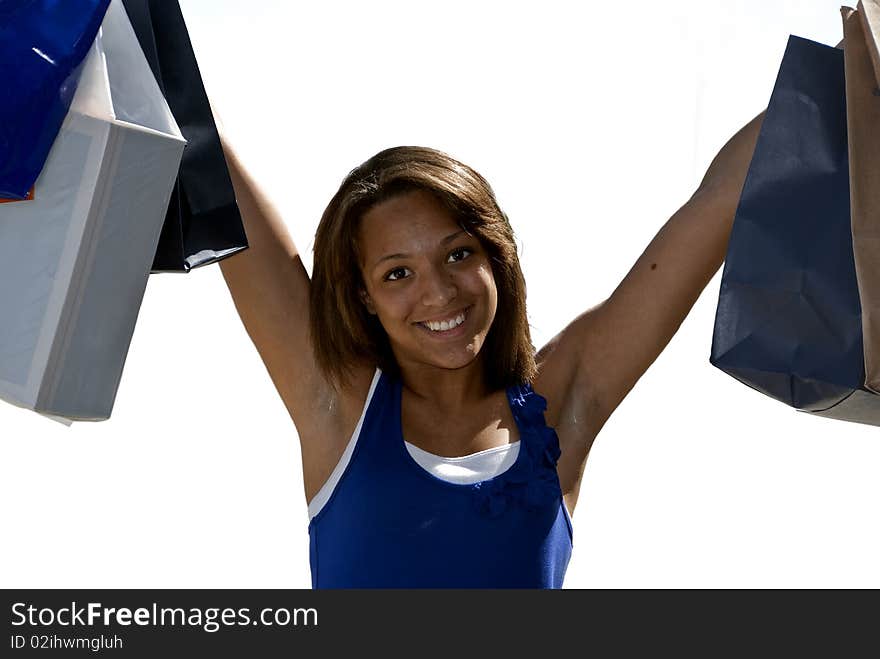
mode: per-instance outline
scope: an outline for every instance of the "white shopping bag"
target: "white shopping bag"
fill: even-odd
[[[73,420],[102,420],[110,415],[185,143],[142,52],[120,1],[112,1],[91,51],[84,62],[79,86],[68,114],[37,181],[32,200],[0,204],[0,398],[50,416]]]

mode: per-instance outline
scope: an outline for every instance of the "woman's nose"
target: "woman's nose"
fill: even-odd
[[[443,269],[434,268],[427,272],[422,279],[423,288],[421,301],[425,306],[444,307],[457,296],[457,288],[451,275]]]

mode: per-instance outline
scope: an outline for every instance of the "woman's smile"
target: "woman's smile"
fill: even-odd
[[[456,338],[465,334],[467,330],[465,323],[468,317],[468,313],[472,307],[468,306],[460,311],[430,320],[427,320],[416,323],[418,327],[426,331],[434,337],[443,339],[450,338]]]

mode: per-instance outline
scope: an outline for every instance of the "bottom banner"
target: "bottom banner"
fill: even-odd
[[[353,652],[402,650],[468,656],[484,651],[493,656],[508,649],[518,655],[579,650],[611,650],[613,654],[684,652],[692,648],[702,656],[720,649],[790,653],[798,644],[809,642],[811,651],[821,651],[824,642],[836,657],[878,646],[870,638],[879,612],[876,598],[865,593],[832,591],[639,591],[349,590],[341,591],[273,590],[9,590],[2,592],[7,625],[2,656],[13,657],[43,651],[123,657],[178,657],[219,653],[225,656],[270,656],[299,651],[316,651],[332,657],[336,651]]]

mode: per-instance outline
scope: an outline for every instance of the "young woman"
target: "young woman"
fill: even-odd
[[[239,313],[295,423],[300,438],[306,499],[309,503],[310,556],[313,587],[561,587],[571,551],[571,524],[590,447],[606,421],[670,340],[723,260],[735,210],[760,124],[760,115],[736,134],[716,156],[697,191],[661,229],[615,291],[604,302],[580,315],[537,352],[531,344],[525,302],[525,287],[510,226],[486,181],[469,167],[436,150],[404,146],[379,153],[349,174],[325,211],[317,232],[311,282],[282,221],[226,143],[226,153],[251,248],[220,263]]]

